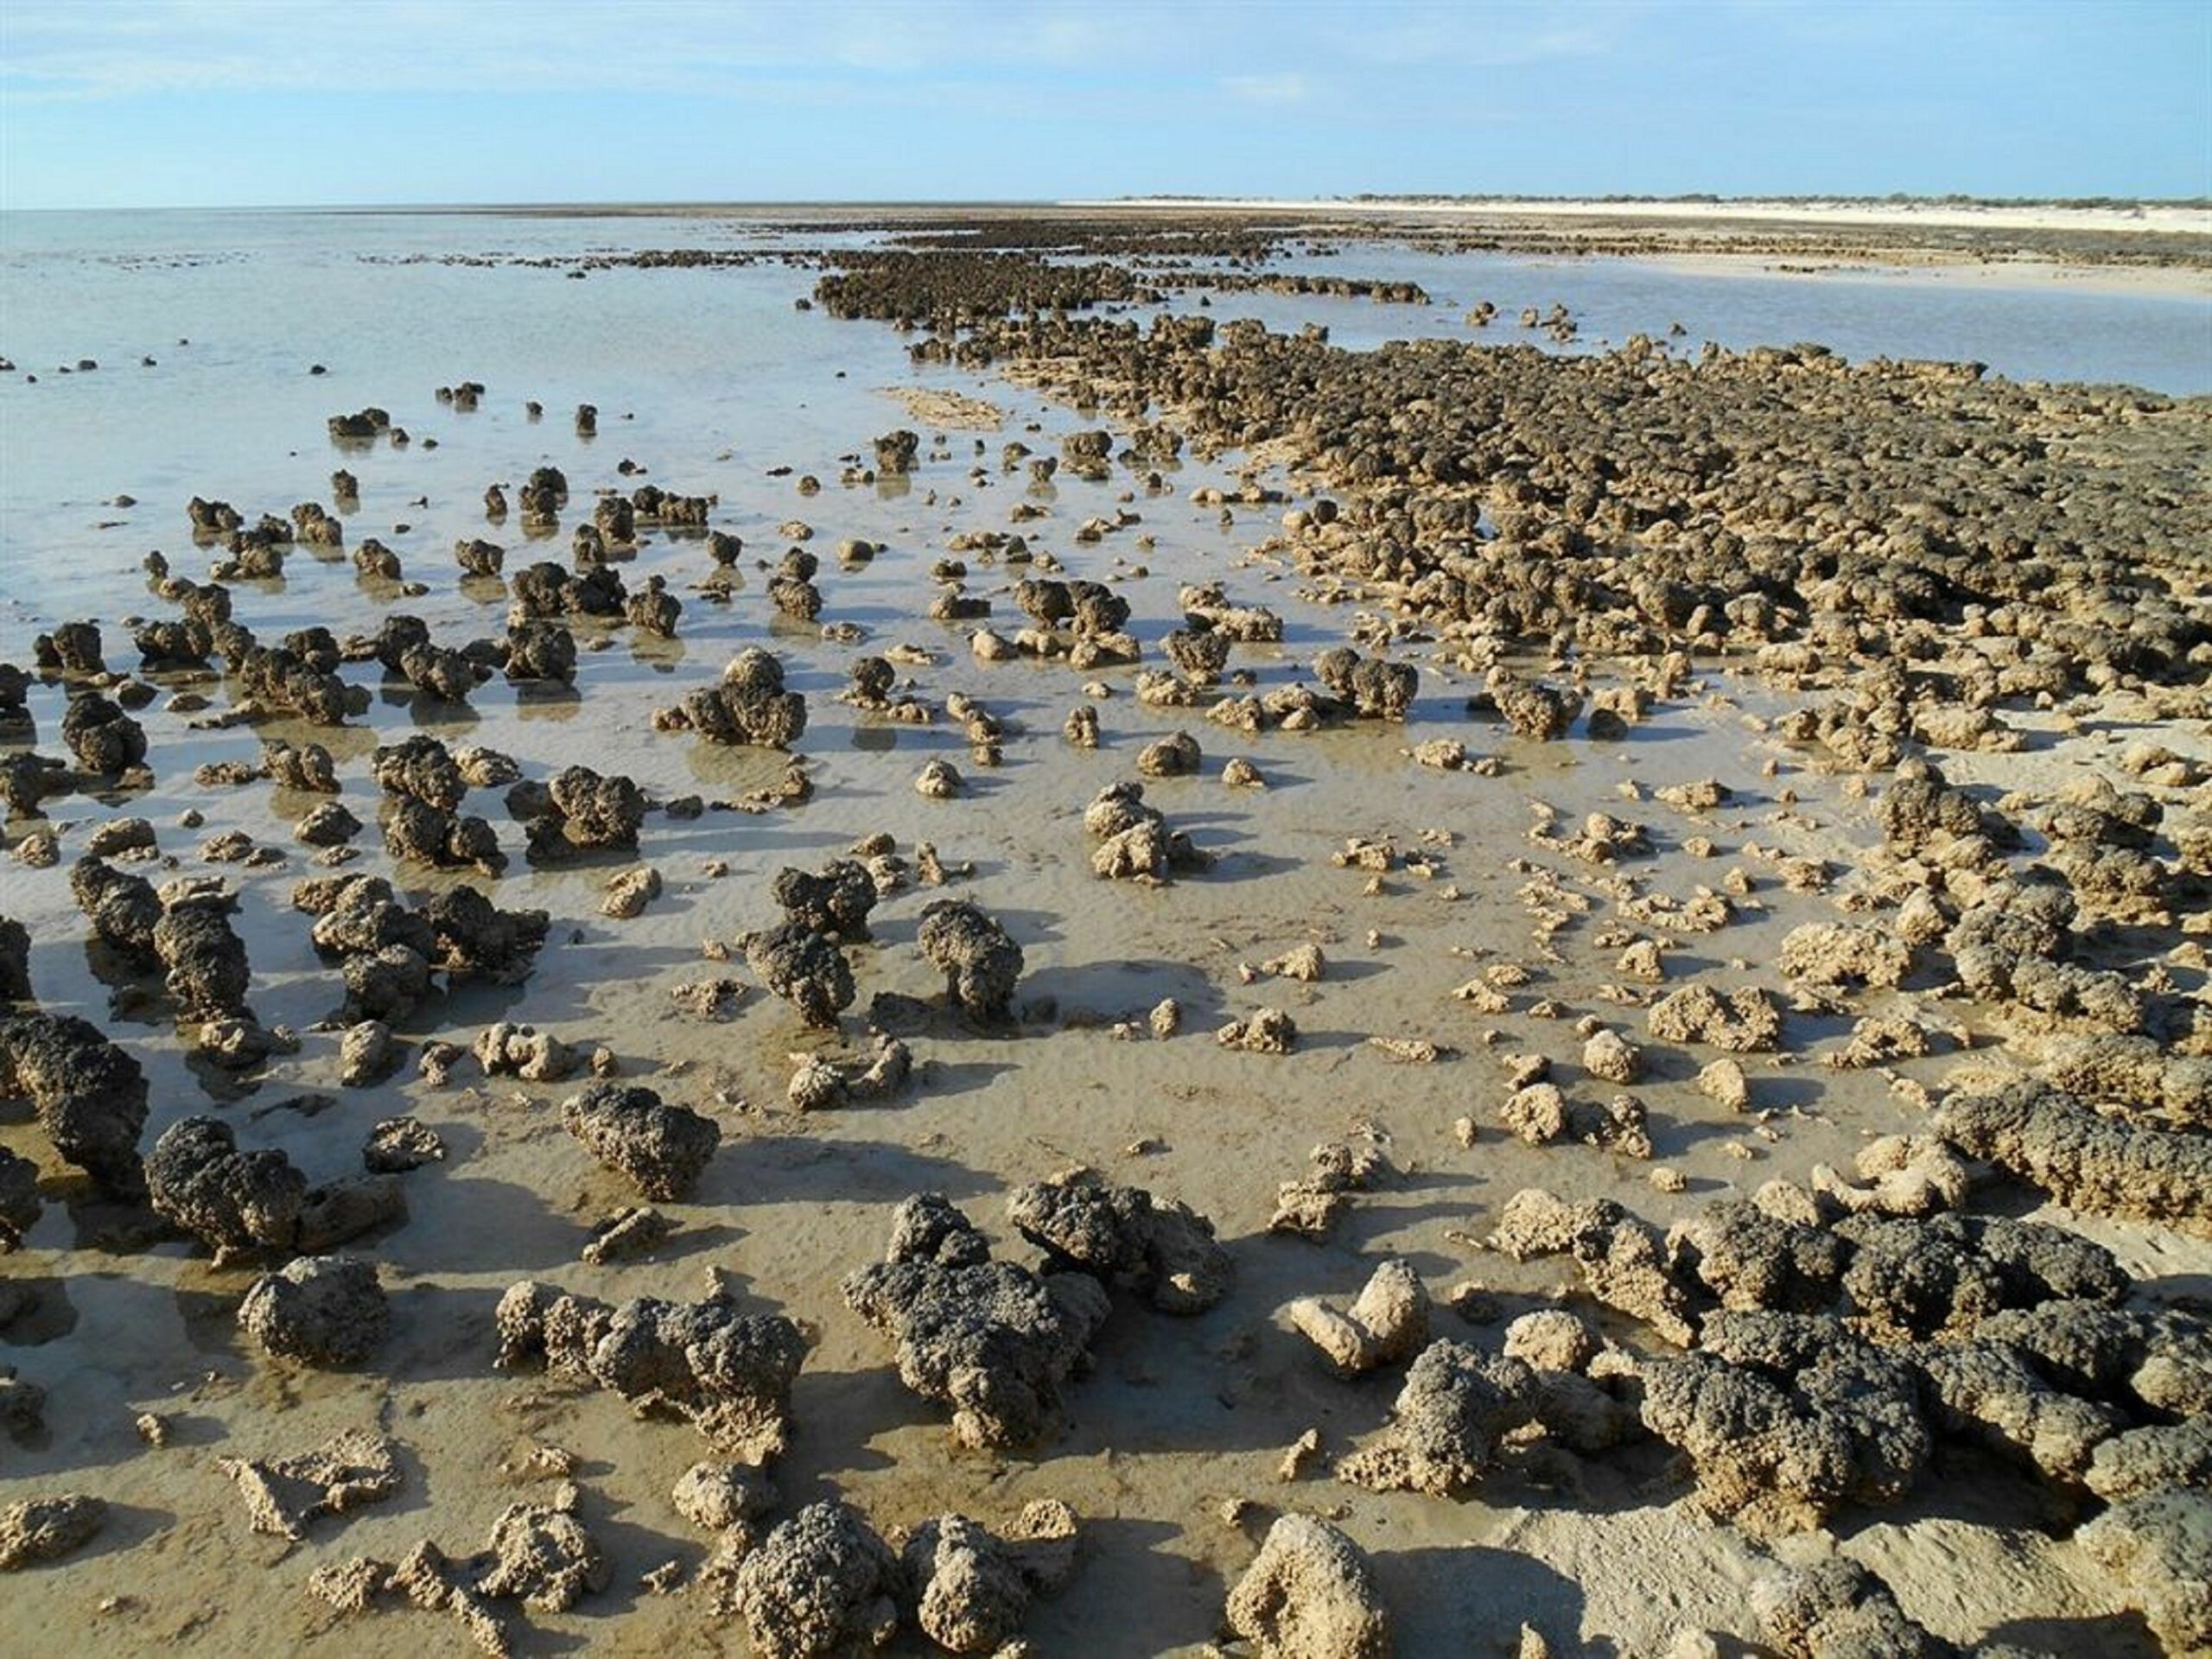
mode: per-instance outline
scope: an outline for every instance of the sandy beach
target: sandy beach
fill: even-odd
[[[2055,283],[2091,291],[2212,297],[2212,209],[2156,203],[2132,207],[1954,204],[1922,200],[1885,204],[1828,201],[1423,199],[1227,200],[1148,198],[1140,200],[1069,202],[1070,212],[1223,219],[1281,216],[1319,226],[1340,225],[1369,235],[1385,226],[1418,238],[1472,236],[1490,245],[1567,257],[1632,257],[1713,274],[1750,272],[2018,288]]]
[[[1920,199],[1878,203],[1853,200],[1727,199],[1682,200],[1474,198],[1377,198],[1281,200],[1148,197],[1138,201],[1071,201],[1063,205],[1084,211],[1125,207],[1227,213],[1317,213],[1359,218],[1396,215],[1428,219],[1614,219],[1669,224],[1733,221],[1859,228],[1948,227],[2109,234],[2212,235],[2212,207],[2158,203],[2121,207],[1952,202]]]

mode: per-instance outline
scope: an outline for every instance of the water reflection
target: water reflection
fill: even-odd
[[[554,682],[522,682],[516,684],[516,713],[522,721],[563,722],[573,720],[582,708],[582,698],[574,687]]]
[[[440,735],[459,735],[479,724],[481,717],[469,702],[441,698],[416,690],[404,699],[412,723],[419,728]]]
[[[630,655],[632,662],[658,674],[671,674],[685,661],[688,655],[687,647],[680,637],[675,639],[632,633],[630,643]]]

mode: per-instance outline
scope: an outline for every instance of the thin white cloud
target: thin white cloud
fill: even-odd
[[[1001,6],[976,0],[832,4],[786,0],[480,0],[464,5],[398,0],[5,0],[0,82],[14,93],[95,97],[250,89],[358,92],[741,92],[754,79],[823,79],[1065,68],[1108,55],[1128,62],[1132,48],[1115,48],[1097,21],[1073,5]],[[1150,57],[1140,35],[1134,53]]]
[[[1352,15],[1330,44],[1332,59],[1376,66],[1474,68],[1515,67],[1599,56],[1622,44],[1651,10],[1649,0],[1489,0],[1482,4],[1414,2]]]
[[[16,95],[112,98],[159,92],[269,90],[348,92],[742,92],[755,78],[801,80],[869,77],[887,81],[1058,73],[1095,80],[1179,79],[1267,102],[1269,90],[1387,67],[1507,67],[1604,54],[1649,14],[1650,0],[1372,0],[1287,4],[1275,0],[1121,0],[1111,9],[1066,0],[0,0],[0,83]]]
[[[1233,97],[1252,103],[1286,104],[1300,102],[1308,97],[1312,89],[1306,78],[1300,73],[1288,72],[1268,74],[1243,74],[1223,77],[1218,83],[1221,88]]]

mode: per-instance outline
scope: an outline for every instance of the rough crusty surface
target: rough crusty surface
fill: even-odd
[[[499,1020],[480,1033],[470,1047],[487,1077],[511,1075],[530,1082],[556,1082],[570,1075],[584,1058],[572,1046],[552,1034],[525,1025]]]
[[[149,1198],[156,1213],[208,1246],[219,1259],[255,1250],[288,1249],[294,1243],[307,1198],[307,1180],[280,1150],[239,1151],[230,1124],[203,1115],[182,1119],[162,1135],[145,1163]]]
[[[2086,1484],[2100,1497],[2113,1503],[2170,1486],[2212,1491],[2212,1415],[2200,1413],[2177,1425],[2156,1424],[2124,1433],[2096,1446],[2086,1473]]]
[[[772,1529],[738,1569],[734,1595],[758,1659],[855,1659],[886,1643],[896,1628],[903,1580],[899,1558],[856,1510],[831,1499],[810,1504]]]
[[[1834,1231],[1853,1252],[1841,1284],[1850,1311],[1870,1332],[1888,1339],[1965,1335],[1999,1310],[2030,1307],[2056,1299],[2117,1302],[2126,1297],[2130,1283],[2108,1251],[2070,1231],[2042,1224],[2005,1218],[1941,1216],[1920,1221],[1862,1216],[1839,1222]]]
[[[107,1517],[107,1504],[99,1497],[80,1494],[25,1499],[0,1508],[0,1571],[13,1571],[43,1561],[60,1559],[82,1548],[103,1528]]]
[[[2086,1553],[2117,1574],[2169,1650],[2181,1655],[2212,1648],[2212,1495],[2200,1490],[2168,1489],[2120,1503],[2080,1529],[2075,1540]]]
[[[1975,997],[1997,1002],[2015,1001],[2037,1013],[2075,1018],[2121,1034],[2140,1032],[2145,1015],[2140,988],[2117,973],[2092,969],[2065,959],[2072,946],[2073,894],[2063,887],[2009,880],[1989,888],[1963,911],[1945,939],[1961,984]]]
[[[1582,1372],[1603,1346],[1599,1333],[1584,1319],[1566,1308],[1541,1308],[1516,1318],[1505,1328],[1503,1353],[1541,1371]]]
[[[35,995],[29,975],[30,935],[24,924],[16,919],[0,914],[0,1002],[29,1001]]]
[[[1516,1192],[1503,1207],[1492,1243],[1516,1262],[1566,1253],[1574,1258],[1591,1296],[1648,1323],[1665,1340],[1686,1347],[1695,1338],[1688,1293],[1668,1262],[1664,1243],[1655,1231],[1608,1198],[1569,1203],[1542,1189],[1530,1188]]]
[[[2212,1137],[2140,1126],[2101,1115],[2071,1095],[2036,1080],[2022,1079],[1993,1094],[1954,1096],[1935,1118],[1937,1132],[1967,1155],[1993,1161],[2065,1204],[2094,1212],[2166,1223],[2199,1234],[2212,1233]]]
[[[86,1170],[112,1193],[129,1198],[144,1192],[144,1172],[137,1144],[148,1115],[148,1084],[138,1062],[81,1017],[32,1013],[0,1019],[0,1094],[28,1096],[41,1126],[60,1157]]]
[[[442,741],[419,732],[372,752],[370,771],[379,790],[386,794],[410,798],[441,811],[452,812],[463,802],[469,781]]]
[[[1230,1258],[1216,1240],[1212,1222],[1178,1202],[1159,1199],[1141,1188],[1110,1185],[1095,1170],[1077,1169],[1015,1190],[1008,1198],[1008,1218],[1021,1234],[1045,1251],[1055,1268],[1077,1268],[1111,1281],[1129,1281],[1161,1311],[1185,1315],[1202,1313],[1217,1304],[1229,1291],[1233,1272]]]
[[[1869,1569],[1846,1556],[1834,1555],[1809,1567],[1785,1573],[1756,1586],[1753,1599],[1762,1630],[1778,1651],[1790,1659],[1949,1659],[1955,1649],[1906,1617],[1885,1583]]]
[[[714,1121],[681,1105],[665,1103],[653,1090],[642,1086],[600,1082],[566,1099],[561,1108],[563,1127],[601,1163],[627,1177],[644,1197],[657,1202],[683,1198],[720,1145],[721,1129]]]
[[[394,1441],[368,1431],[344,1431],[308,1452],[270,1459],[219,1458],[215,1466],[237,1484],[246,1504],[252,1530],[299,1541],[308,1522],[325,1515],[341,1515],[392,1495],[404,1484]]]
[[[778,873],[771,889],[776,903],[785,911],[786,920],[817,932],[859,940],[868,938],[868,918],[880,895],[867,867],[853,858],[832,861],[817,874],[787,867]]]
[[[340,1036],[340,1083],[346,1087],[367,1087],[383,1080],[397,1069],[404,1057],[405,1046],[396,1040],[389,1027],[383,1020],[365,1020],[349,1026]]]
[[[364,1167],[371,1173],[398,1173],[444,1160],[448,1152],[442,1137],[418,1118],[408,1116],[382,1120],[373,1125],[362,1147]]]
[[[754,745],[787,750],[804,732],[807,715],[803,696],[785,690],[781,662],[760,647],[747,647],[727,664],[721,684],[692,691],[684,699],[678,711],[682,723],[715,743]]]
[[[0,1147],[0,1255],[19,1248],[24,1236],[36,1223],[43,1206],[37,1187],[38,1166],[34,1161]]]
[[[2069,1036],[2049,1046],[2041,1068],[2052,1084],[2084,1100],[2112,1102],[2134,1110],[2152,1113],[2177,1126],[2212,1129],[2212,1056],[2177,1054],[2167,1044],[2150,1037],[2102,1034]]]
[[[1891,930],[1870,925],[1809,922],[1793,930],[1782,942],[1778,963],[1781,972],[1790,980],[1815,986],[1894,988],[1903,981],[1912,965],[1910,946]]]
[[[1864,1185],[1853,1184],[1827,1165],[1815,1165],[1808,1182],[1824,1205],[1854,1214],[1873,1214],[1911,1217],[1923,1217],[1954,1208],[1964,1201],[1970,1182],[1968,1166],[1939,1139],[1929,1135],[1880,1135],[1862,1148],[1853,1160],[1854,1170]]]
[[[2054,1386],[2025,1354],[2005,1343],[1974,1340],[1929,1347],[1921,1362],[1930,1417],[1948,1437],[1975,1440],[2026,1463],[2049,1480],[2078,1485],[2096,1448],[2126,1426],[2126,1414],[2103,1404],[2075,1396]]]
[[[1414,1269],[1403,1259],[1393,1258],[1381,1262],[1351,1306],[1341,1312],[1318,1299],[1304,1298],[1293,1302],[1286,1311],[1293,1327],[1306,1337],[1344,1373],[1356,1374],[1408,1358],[1428,1344],[1432,1303]]]
[[[1004,1537],[965,1516],[948,1513],[924,1522],[907,1541],[900,1555],[918,1624],[937,1646],[954,1654],[993,1654],[1017,1640],[1032,1598],[1061,1589],[1073,1571],[1077,1522],[1071,1510],[1055,1499],[1029,1503]]]
[[[73,896],[99,941],[139,966],[151,968],[160,963],[153,936],[162,918],[162,906],[153,884],[145,876],[117,869],[97,855],[89,854],[73,863],[68,875]]]
[[[1734,1052],[1769,1052],[1777,1047],[1781,1028],[1780,1013],[1766,992],[1756,987],[1742,987],[1724,995],[1709,986],[1699,982],[1669,994],[1651,1007],[1647,1019],[1652,1037],[1665,1042],[1701,1043]]]
[[[1485,688],[1497,711],[1516,734],[1535,741],[1554,741],[1564,736],[1583,710],[1587,696],[1580,686],[1562,690],[1544,682],[1522,680],[1502,666],[1489,671]]]
[[[501,1369],[540,1362],[551,1376],[614,1390],[642,1413],[668,1414],[687,1420],[730,1454],[758,1465],[781,1452],[788,1435],[791,1387],[805,1356],[807,1340],[794,1322],[781,1315],[745,1315],[729,1299],[718,1297],[687,1305],[641,1297],[613,1306],[524,1280],[504,1293],[495,1313]]]
[[[900,1039],[880,1033],[875,1035],[868,1059],[841,1063],[817,1054],[799,1056],[785,1096],[795,1109],[804,1113],[848,1103],[868,1103],[887,1098],[906,1085],[913,1072],[914,1058],[910,1047]]]
[[[383,1344],[390,1330],[391,1315],[373,1262],[349,1256],[302,1256],[256,1281],[238,1307],[239,1329],[268,1354],[320,1367],[347,1366],[365,1359]]]
[[[1373,1442],[1345,1459],[1338,1467],[1343,1480],[1379,1490],[1406,1490],[1442,1497],[1456,1497],[1475,1485],[1497,1461],[1502,1439],[1533,1420],[1536,1389],[1535,1373],[1519,1360],[1487,1356],[1467,1344],[1440,1338],[1414,1359],[1394,1408],[1392,1424]]]
[[[670,1497],[677,1512],[692,1523],[712,1532],[727,1534],[734,1529],[752,1528],[756,1520],[777,1506],[780,1496],[772,1483],[757,1469],[745,1464],[725,1461],[704,1461],[693,1465],[677,1483]]]
[[[1614,1200],[1601,1198],[1573,1203],[1541,1188],[1524,1188],[1510,1196],[1502,1207],[1492,1242],[1499,1251],[1517,1262],[1571,1252],[1583,1236],[1601,1234],[1619,1223],[1627,1213]]]
[[[563,832],[572,843],[587,848],[634,849],[645,813],[645,798],[635,784],[625,776],[603,776],[583,766],[570,766],[552,778],[547,791],[563,821]]]
[[[1005,1019],[1025,959],[1020,947],[996,920],[967,900],[939,900],[925,908],[916,938],[924,956],[945,975],[949,996],[973,1019],[996,1020]]]
[[[1931,1437],[1919,1409],[1918,1376],[1907,1361],[1852,1336],[1840,1321],[1826,1316],[1723,1311],[1707,1317],[1700,1351],[1646,1365],[1642,1415],[1645,1427],[1683,1452],[1694,1469],[1700,1507],[1758,1533],[1789,1532],[1815,1526],[1844,1503],[1892,1503],[1910,1489],[1930,1454]]]
[[[834,943],[826,936],[795,921],[747,936],[741,941],[749,968],[772,992],[791,1003],[807,1024],[825,1029],[836,1029],[838,1014],[851,1004],[856,991],[849,964]]]
[[[1107,1293],[1096,1277],[1078,1271],[1039,1275],[1015,1264],[989,1261],[987,1241],[942,1194],[922,1194],[904,1201],[894,1213],[888,1257],[847,1277],[842,1292],[849,1305],[895,1343],[900,1378],[914,1392],[950,1406],[955,1439],[971,1446],[1012,1446],[1036,1442],[1057,1417],[1063,1384],[1082,1360],[1110,1307]]]
[[[567,1487],[555,1503],[512,1503],[493,1522],[483,1549],[467,1560],[454,1560],[425,1539],[396,1565],[367,1558],[325,1564],[308,1576],[308,1591],[349,1618],[371,1610],[385,1598],[397,1598],[417,1610],[449,1615],[483,1653],[502,1659],[512,1651],[511,1632],[493,1603],[514,1599],[537,1611],[564,1612],[583,1596],[603,1591],[612,1580],[612,1564],[601,1544],[574,1515],[575,1489]]]
[[[1225,1611],[1226,1624],[1236,1635],[1252,1643],[1261,1659],[1384,1659],[1394,1651],[1391,1619],[1366,1556],[1343,1532],[1321,1519],[1288,1513],[1273,1523],[1259,1554],[1230,1592]]]
[[[2201,1314],[2174,1309],[2117,1307],[2076,1300],[2057,1300],[1993,1315],[1978,1328],[1977,1337],[2012,1345],[2029,1357],[2054,1385],[2086,1398],[2114,1402],[2130,1410],[2164,1421],[2212,1413],[2212,1323]]]
[[[1669,1249],[1676,1268],[1691,1275],[1726,1307],[1810,1312],[1825,1308],[1833,1300],[1850,1255],[1848,1245],[1827,1230],[1776,1218],[1747,1200],[1727,1200],[1710,1205],[1701,1215],[1677,1226],[1669,1236]]]
[[[477,1592],[494,1599],[516,1599],[537,1611],[566,1611],[582,1596],[603,1590],[611,1580],[612,1567],[598,1541],[570,1512],[555,1506],[517,1502],[494,1520],[485,1549],[492,1560],[477,1581]]]

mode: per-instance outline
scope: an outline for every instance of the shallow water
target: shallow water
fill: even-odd
[[[814,273],[778,264],[720,270],[604,270],[569,281],[558,263],[621,248],[791,249],[855,239],[821,226],[739,219],[238,212],[10,214],[0,219],[0,348],[21,372],[0,378],[0,626],[13,628],[114,604],[116,583],[152,548],[177,550],[183,499],[200,493],[260,512],[327,496],[331,467],[350,464],[364,481],[361,526],[402,552],[445,548],[454,512],[472,509],[484,483],[539,463],[635,454],[664,486],[725,493],[724,527],[762,528],[748,495],[769,465],[847,451],[891,424],[871,388],[914,379],[893,333],[792,309]],[[1972,358],[2009,377],[2126,382],[2171,392],[2212,391],[2212,299],[1889,281],[1700,273],[1649,262],[1430,254],[1389,244],[1351,245],[1335,258],[1291,257],[1287,268],[1420,281],[1438,301],[1428,308],[1261,294],[1215,296],[1217,316],[1255,315],[1279,327],[1319,321],[1350,347],[1417,334],[1549,344],[1514,325],[1521,308],[1565,302],[1582,321],[1581,350],[1682,324],[1684,347],[1821,341],[1848,356]],[[374,403],[422,441],[473,429],[476,442],[443,463],[420,442],[407,454],[339,454],[320,439],[324,417]],[[468,379],[491,388],[480,413],[458,416],[431,401],[433,388]],[[596,446],[578,444],[569,416],[580,401],[602,411]],[[1482,336],[1464,325],[1466,307],[1487,297],[1502,315]],[[549,259],[556,268],[439,263],[448,255],[472,260]],[[521,423],[524,398],[545,405],[542,426]],[[57,372],[88,358],[96,372]]]
[[[1735,350],[1812,341],[1856,362],[1871,358],[1979,361],[2009,379],[2125,384],[2180,396],[2212,392],[2212,296],[2076,290],[2049,281],[2008,287],[1971,270],[1832,270],[1808,276],[1745,266],[1715,270],[1660,260],[1471,254],[1446,255],[1352,245],[1331,264],[1348,273],[1421,283],[1433,302],[1423,322],[1405,323],[1406,308],[1338,301],[1332,340],[1357,349],[1396,335],[1430,334],[1555,348],[1543,334],[1517,326],[1522,309],[1565,304],[1580,325],[1576,351],[1616,346],[1639,332],[1662,340],[1678,323],[1677,347],[1694,353],[1707,340]],[[1498,315],[1481,332],[1465,326],[1465,313],[1484,299],[1497,306]],[[1247,296],[1216,300],[1241,314]]]

